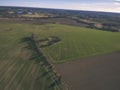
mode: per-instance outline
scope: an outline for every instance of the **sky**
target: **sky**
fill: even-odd
[[[80,10],[84,10],[97,11],[113,12],[117,12],[120,13],[120,0],[0,0],[0,6],[18,6],[33,7],[47,8],[51,8],[64,9]]]

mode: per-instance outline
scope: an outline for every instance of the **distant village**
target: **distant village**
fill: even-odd
[[[42,18],[49,17],[53,17],[53,15],[51,14],[38,11],[30,9],[22,8],[23,9],[18,8],[14,9],[13,8],[9,8],[9,9],[4,10],[3,15],[5,17],[9,17],[13,18],[20,17],[18,18],[22,17],[25,18],[23,17],[28,18]]]
[[[31,15],[35,13],[31,10],[27,10],[19,9],[15,12],[18,14],[27,14]]]

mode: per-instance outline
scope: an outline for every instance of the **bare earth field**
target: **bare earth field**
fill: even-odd
[[[73,61],[61,64],[56,65],[56,66],[58,70],[61,74],[63,78],[68,84],[71,88],[73,90],[120,90],[120,52],[117,52],[113,53],[99,56],[91,57],[92,58],[82,59],[77,61]]]

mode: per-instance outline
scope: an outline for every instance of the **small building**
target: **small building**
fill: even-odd
[[[27,12],[27,14],[32,15],[34,13],[30,12]]]
[[[23,14],[24,11],[21,9],[19,9],[15,12],[17,12],[17,14]]]

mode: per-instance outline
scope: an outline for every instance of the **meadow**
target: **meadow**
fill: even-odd
[[[54,63],[61,63],[73,60],[76,60],[82,58],[90,57],[92,56],[104,54],[119,51],[120,49],[120,33],[118,32],[109,32],[105,31],[97,30],[86,28],[75,27],[71,26],[61,25],[46,25],[43,30],[43,32],[39,33],[38,36],[45,36],[43,37],[51,36],[55,35],[60,37],[61,39],[61,41],[55,44],[45,48],[43,48],[43,51],[50,60]]]

